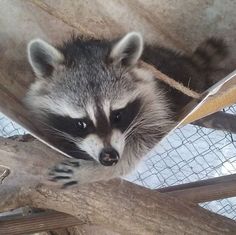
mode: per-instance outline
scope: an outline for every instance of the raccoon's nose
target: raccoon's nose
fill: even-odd
[[[104,148],[101,152],[99,158],[100,163],[105,166],[111,166],[117,164],[117,163],[119,159],[119,155],[117,151],[115,149],[111,148]]]

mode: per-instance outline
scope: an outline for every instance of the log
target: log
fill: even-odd
[[[46,209],[50,209],[69,214],[76,217],[80,224],[98,225],[121,234],[143,234],[147,235],[156,234],[212,234],[236,234],[236,222],[219,215],[217,215],[197,206],[191,206],[182,201],[154,191],[118,179],[107,182],[94,183],[65,190],[60,189],[54,184],[47,182],[47,173],[49,168],[62,159],[57,153],[38,141],[26,142],[19,142],[15,140],[5,139],[0,139],[0,165],[4,165],[8,167],[11,172],[0,187],[0,210],[4,211],[27,205],[31,207]]]
[[[187,201],[191,203],[201,203],[215,200],[219,200],[225,198],[234,197],[236,194],[236,174],[232,174],[232,175],[223,176],[205,180],[184,184],[157,189],[158,192],[164,193],[171,196],[180,198],[185,201],[187,202]]]

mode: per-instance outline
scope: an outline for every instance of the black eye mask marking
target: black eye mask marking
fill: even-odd
[[[127,129],[138,113],[140,109],[141,105],[141,99],[137,99],[127,104],[124,108],[117,110],[111,111],[110,120],[110,127],[105,120],[105,116],[100,114],[98,120],[102,119],[98,122],[99,126],[95,127],[92,121],[88,118],[74,119],[68,116],[61,116],[56,114],[50,113],[47,116],[50,125],[54,128],[70,135],[73,137],[86,138],[86,136],[93,133],[97,133],[100,137],[99,132],[103,136],[107,134],[109,130],[114,128],[119,129],[122,133]]]
[[[111,110],[110,120],[112,128],[116,128],[123,132],[127,129],[138,113],[141,107],[141,100],[139,99],[137,99],[132,102],[128,103],[124,108],[112,111]]]
[[[58,130],[66,133],[74,137],[77,137],[84,138],[89,134],[93,133],[95,130],[95,128],[91,120],[87,118],[79,119],[74,119],[70,117],[66,116],[62,116],[50,113],[50,114],[47,115],[48,120],[51,126]]]

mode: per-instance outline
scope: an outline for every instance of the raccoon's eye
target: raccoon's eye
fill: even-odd
[[[112,115],[112,121],[113,123],[117,123],[121,121],[122,119],[122,115],[121,111],[115,111]]]
[[[84,121],[79,120],[78,122],[77,120],[77,127],[81,130],[85,130],[87,127],[87,123]]]

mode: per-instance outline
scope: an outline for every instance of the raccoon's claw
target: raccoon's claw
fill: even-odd
[[[62,184],[62,188],[65,188],[73,185],[78,184],[78,180],[73,179],[75,169],[80,167],[80,164],[78,160],[76,159],[67,159],[66,161],[62,162],[57,165],[49,172],[49,176],[50,176],[49,180],[55,182]]]
[[[60,185],[61,185],[62,188],[66,188],[73,185],[81,185],[101,180],[107,180],[107,174],[106,172],[107,170],[111,171],[113,169],[110,167],[108,168],[103,166],[99,163],[93,160],[76,159],[72,158],[64,161],[60,163],[53,168],[49,174],[50,178],[51,181],[55,182]],[[102,174],[105,172],[106,174]]]

